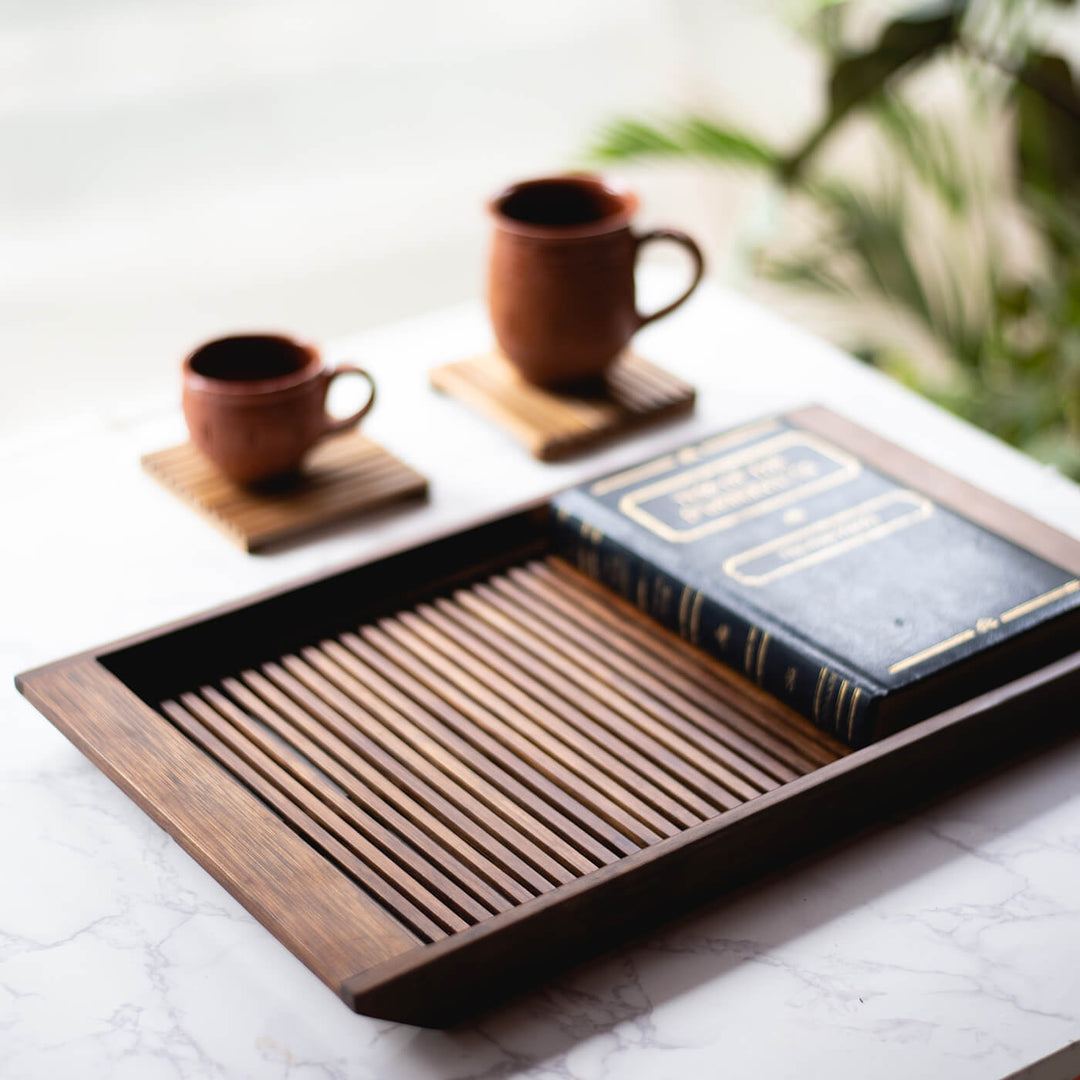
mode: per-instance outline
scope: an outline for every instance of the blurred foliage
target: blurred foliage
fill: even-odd
[[[1071,0],[957,0],[908,12],[885,23],[869,45],[856,49],[847,44],[854,1],[819,0],[806,29],[828,60],[826,115],[792,152],[714,118],[694,115],[653,122],[621,120],[602,133],[590,156],[604,163],[684,157],[763,172],[787,193],[789,206],[802,205],[814,223],[810,236],[786,252],[780,235],[755,251],[756,270],[774,281],[863,304],[870,299],[917,325],[936,342],[937,361],[931,364],[886,329],[861,330],[862,338],[845,342],[856,354],[978,425],[1080,480],[1080,91],[1070,61],[1041,45],[1035,29],[1048,11],[1074,6]],[[831,164],[825,151],[835,133],[857,120],[870,127],[880,166],[858,180]],[[923,106],[913,75],[934,64],[951,67],[963,92],[959,117]],[[1018,227],[1029,254],[1016,258]]]

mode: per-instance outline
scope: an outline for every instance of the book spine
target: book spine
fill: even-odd
[[[831,735],[855,748],[872,742],[873,713],[879,691],[811,648],[771,627],[762,626],[743,613],[667,573],[562,506],[557,511],[553,538],[555,551],[586,575],[604,584],[681,637],[741,673]]]

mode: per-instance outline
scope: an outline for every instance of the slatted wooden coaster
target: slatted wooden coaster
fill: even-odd
[[[189,443],[146,454],[140,461],[146,471],[180,497],[235,542],[250,552],[327,524],[404,499],[424,496],[428,486],[427,479],[376,443],[355,432],[325,441],[309,455],[302,474],[277,480],[255,487],[243,487],[228,480]]]
[[[542,389],[527,383],[502,356],[494,352],[477,357],[437,367],[430,372],[430,382],[435,388],[461,400],[514,435],[538,459],[548,461],[565,457],[633,429],[687,413],[694,408],[695,388],[632,352],[625,353],[604,378],[593,386],[564,392]]]

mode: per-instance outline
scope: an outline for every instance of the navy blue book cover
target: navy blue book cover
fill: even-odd
[[[888,477],[821,436],[778,416],[698,441],[643,464],[557,495],[553,502],[557,547],[573,562],[694,643],[726,661],[851,745],[862,745],[881,734],[873,725],[880,700],[1080,605],[1080,583],[1072,574]]]

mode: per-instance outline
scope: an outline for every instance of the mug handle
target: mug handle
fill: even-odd
[[[328,417],[325,428],[319,437],[321,438],[342,433],[356,426],[374,405],[376,394],[374,379],[367,371],[355,365],[343,362],[325,375],[325,393],[328,393],[332,381],[341,375],[352,374],[361,376],[368,382],[370,389],[369,397],[363,406],[353,414],[341,419],[335,419]]]
[[[672,241],[686,248],[693,260],[693,279],[684,292],[673,301],[653,313],[646,315],[636,312],[639,328],[657,320],[671,313],[686,301],[700,282],[704,273],[704,256],[695,241],[688,235],[678,230],[664,228],[651,231],[635,237],[635,264],[641,248],[648,243],[660,240]]]

